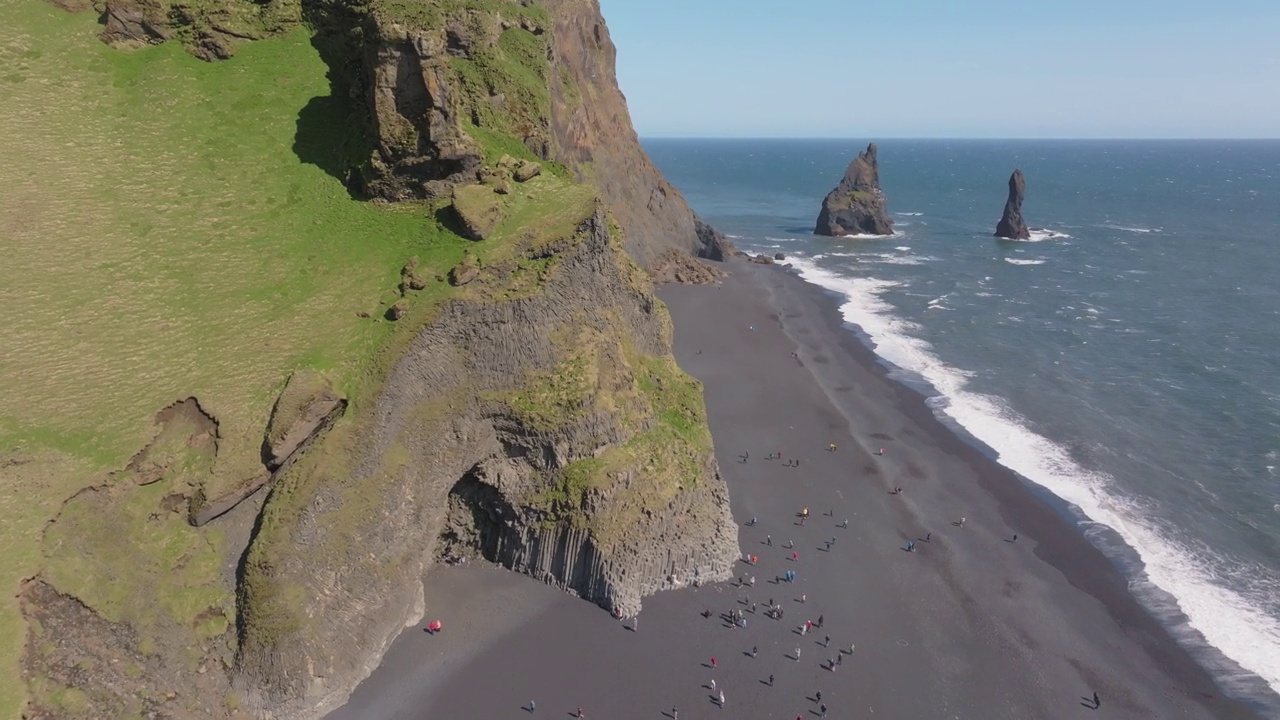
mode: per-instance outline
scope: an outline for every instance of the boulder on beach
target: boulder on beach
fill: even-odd
[[[892,222],[888,214],[886,196],[879,184],[878,172],[877,147],[875,143],[870,143],[865,151],[850,163],[842,180],[825,198],[816,225],[815,234],[829,236],[864,235],[893,235]]]
[[[1021,213],[1021,209],[1025,194],[1025,181],[1021,169],[1015,169],[1009,180],[1009,189],[1008,196],[1002,217],[998,224],[994,235],[999,238],[1014,239],[1030,239],[1030,233]]]

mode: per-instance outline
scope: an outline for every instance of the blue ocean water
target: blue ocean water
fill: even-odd
[[[903,380],[930,385],[934,410],[997,452],[1001,462],[1070,504],[1084,531],[1127,572],[1136,593],[1229,689],[1278,710],[1270,690],[1280,690],[1280,141],[884,141],[879,144],[880,172],[898,234],[884,239],[822,238],[811,235],[820,204],[865,141],[647,140],[650,156],[700,213],[748,251],[784,252],[807,280],[845,294],[844,316],[861,327]],[[1027,174],[1025,217],[1039,231],[1029,243],[993,239],[1013,168]]]

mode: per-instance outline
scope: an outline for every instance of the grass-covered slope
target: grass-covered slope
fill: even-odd
[[[0,601],[0,716],[15,717],[21,700],[17,663],[25,634],[14,598],[19,581],[41,569],[41,531],[76,490],[101,483],[152,439],[154,413],[183,397],[196,396],[219,424],[217,462],[194,478],[212,495],[259,473],[262,435],[273,401],[290,371],[301,366],[322,369],[357,402],[376,355],[395,326],[356,316],[392,298],[404,261],[419,256],[431,273],[445,271],[462,256],[466,242],[441,230],[419,207],[378,206],[355,200],[327,170],[359,137],[345,101],[331,97],[324,64],[304,31],[247,45],[230,61],[212,64],[197,60],[176,43],[125,52],[101,44],[93,13],[70,14],[45,3],[4,0],[0,28],[0,126],[4,159],[0,166],[0,321],[6,330],[0,357],[0,535],[0,581],[7,589]],[[119,533],[121,520],[78,527],[85,543],[146,539]],[[195,532],[177,517],[165,529],[178,545],[190,543]],[[158,576],[178,588],[205,585],[211,578],[165,575]],[[206,573],[203,565],[183,565],[188,575]],[[75,572],[52,572],[55,581]]]
[[[102,44],[96,15],[25,0],[0,0],[0,183],[0,318],[6,338],[0,349],[0,585],[0,717],[17,716],[23,703],[57,717],[235,716],[246,711],[231,684],[231,667],[250,638],[260,660],[291,635],[319,659],[353,650],[317,640],[316,613],[344,614],[351,598],[336,591],[317,609],[316,594],[300,591],[326,568],[324,555],[299,556],[296,533],[324,498],[333,568],[361,553],[347,539],[391,532],[378,518],[399,491],[419,492],[405,468],[411,446],[423,453],[423,429],[510,417],[504,433],[557,434],[577,444],[566,467],[526,473],[526,486],[510,498],[552,525],[590,531],[602,554],[626,538],[622,529],[714,472],[698,386],[674,367],[667,335],[654,332],[655,309],[648,280],[622,251],[620,230],[607,225],[597,188],[574,183],[567,168],[551,161],[551,84],[566,74],[552,65],[550,18],[541,7],[502,0],[407,0],[249,3],[244,0],[112,2],[118,19],[140,6],[147,21],[168,22],[167,42]],[[247,552],[255,505],[228,521],[193,528],[187,513],[265,479],[263,443],[272,409],[290,375],[303,369],[350,402],[346,418],[270,494]],[[454,332],[455,383],[429,388],[381,455],[359,444],[384,433],[377,413],[391,372],[432,333]],[[463,238],[446,199],[423,188],[423,167],[472,152],[484,184],[465,193],[498,219],[479,242]],[[559,325],[558,337],[508,375],[499,361],[483,382],[467,373],[525,348],[523,337],[490,338],[489,358],[466,358],[469,311],[509,324],[529,321],[520,309],[543,308],[535,332]],[[439,493],[421,496],[423,514],[443,516],[452,483],[493,449],[472,448],[464,466],[425,480]],[[405,55],[422,70],[416,81],[373,99],[378,63]],[[383,170],[395,176],[396,197],[437,197],[431,202],[373,203],[349,191]],[[682,508],[711,507],[704,530],[725,548],[722,493],[704,483],[706,498],[684,496]],[[351,628],[371,640],[360,657],[376,654],[379,628],[355,612]],[[426,555],[408,552],[401,575],[416,578]],[[542,175],[512,178],[521,161],[539,160]],[[472,167],[462,162],[447,182],[474,182]],[[606,427],[580,422],[583,410],[613,418]],[[435,544],[421,526],[405,551]],[[355,678],[349,670],[329,678],[336,694]],[[427,147],[424,132],[453,143],[452,150]],[[414,105],[428,87],[444,105]],[[629,604],[659,586],[629,588]],[[573,319],[587,316],[593,330],[580,336]]]

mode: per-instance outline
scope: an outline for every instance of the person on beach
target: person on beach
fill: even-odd
[[[961,517],[959,521],[959,526],[962,527],[964,526],[966,522],[966,518],[965,517]]]
[[[795,660],[798,662],[800,658],[801,650],[802,649],[798,647],[796,648],[795,649]]]
[[[830,641],[831,639],[829,635],[824,637],[824,642],[823,644],[824,648],[829,647]]]
[[[719,704],[722,708],[723,707],[725,703],[725,697],[723,691],[719,691]]]
[[[823,628],[824,622],[824,616],[820,615],[816,624],[819,629]]]
[[[798,561],[798,552],[793,551],[791,558],[794,561]]]
[[[820,718],[827,718],[827,706],[824,704],[820,704]]]
[[[1094,709],[1100,708],[1100,699],[1098,693],[1095,691],[1093,694]]]
[[[799,628],[801,636],[803,636],[807,634],[808,630],[808,628],[807,624],[803,625]]]
[[[907,551],[912,552],[914,552],[915,548],[915,543],[911,541],[909,541],[906,547]]]
[[[766,538],[766,545],[771,547],[772,545],[772,540],[771,535],[767,535]]]
[[[842,524],[842,528],[846,528],[847,530],[849,520],[847,518],[843,520]]]
[[[1016,543],[1018,539],[1018,536],[1015,532],[1012,537],[1012,542],[1015,543]]]
[[[848,654],[850,655],[854,654],[855,648],[855,647],[854,643],[851,643],[848,650]]]
[[[800,600],[801,604],[805,604],[807,601],[807,594],[801,594]]]
[[[843,653],[837,655],[836,660],[836,664],[838,665],[842,664],[843,654]]]
[[[815,692],[815,701],[817,702],[821,702],[822,698],[822,693],[820,690]]]
[[[529,709],[531,713],[535,712],[536,710],[536,701],[532,700],[530,700],[529,705]]]
[[[717,661],[716,659],[713,655],[710,659],[710,664],[713,670],[717,667]]]
[[[837,447],[835,443],[831,443],[829,446],[829,452],[835,452],[837,451]]]
[[[757,657],[758,651],[758,647],[754,645],[751,651],[751,657],[753,658]]]
[[[793,542],[792,540],[788,540],[786,545],[784,547],[790,550],[793,546]]]
[[[678,720],[678,709],[677,707],[673,707],[671,713],[672,720]]]
[[[773,686],[774,684],[774,679],[775,679],[773,674],[769,674],[768,682],[769,686]]]
[[[931,542],[931,532],[927,533],[926,534],[925,542]]]
[[[709,682],[710,689],[714,691],[716,688],[716,681],[713,677]]]
[[[580,719],[585,717],[582,708],[578,706],[576,713],[576,717]]]

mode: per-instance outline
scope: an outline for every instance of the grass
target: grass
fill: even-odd
[[[589,529],[603,548],[621,541],[627,529],[642,523],[646,512],[665,506],[680,493],[694,486],[705,473],[704,464],[711,447],[701,384],[681,371],[672,358],[641,355],[623,346],[621,362],[625,363],[634,382],[631,388],[616,388],[611,394],[596,389],[592,402],[601,403],[619,397],[625,405],[615,407],[636,433],[621,445],[609,449],[595,457],[575,461],[557,475],[548,476],[546,488],[527,500],[529,504],[544,511],[548,523]],[[561,376],[547,385],[568,393],[545,398],[534,395],[538,412],[546,413],[548,408],[565,408],[580,412],[581,406],[573,402],[587,395],[581,392],[581,353],[573,354],[557,368]],[[596,516],[585,516],[586,497],[594,490],[607,490],[613,494]],[[615,488],[614,478],[621,472],[631,472],[631,483]],[[540,421],[561,423],[572,420],[572,412],[553,419],[538,415]],[[513,407],[520,408],[525,395],[517,395]],[[646,428],[638,424],[646,418],[650,420]]]
[[[478,125],[497,133],[535,142],[548,141],[550,118],[549,62],[546,35],[536,36],[524,29],[513,27],[502,32],[493,48],[476,48],[469,59],[457,58],[450,62],[463,97]],[[494,96],[502,96],[501,104],[492,101]]]
[[[8,519],[0,528],[0,580],[9,588],[0,604],[0,716],[18,716],[23,697],[17,666],[25,635],[15,598],[19,581],[40,571],[42,530],[75,491],[101,482],[151,439],[153,414],[176,400],[193,394],[220,423],[219,458],[204,480],[211,498],[253,476],[260,468],[259,448],[272,404],[290,372],[300,368],[322,370],[357,403],[371,386],[398,326],[356,316],[362,310],[375,316],[394,295],[401,265],[411,256],[421,257],[427,278],[460,260],[467,243],[439,228],[420,207],[381,207],[353,200],[331,173],[335,155],[355,145],[345,99],[331,97],[324,64],[302,31],[242,46],[234,59],[209,65],[190,56],[176,43],[122,53],[99,43],[94,13],[68,14],[46,3],[0,0],[6,22],[0,26],[1,137],[5,137],[0,199],[0,321],[6,327],[0,362],[0,508]],[[122,537],[161,543],[159,561],[174,562],[173,552],[197,552],[209,535],[177,524],[143,528],[132,514],[154,499],[144,487],[120,501],[127,517],[105,524],[72,502],[66,513],[83,525],[61,537],[48,569],[56,585],[84,595],[101,613],[128,617],[122,593],[130,589],[156,596],[157,606],[180,619],[207,606],[213,566],[199,559],[184,578],[148,586],[164,567],[144,560],[138,568],[107,546],[100,566],[78,558],[71,544],[112,544]],[[426,307],[449,291],[435,282],[413,302]],[[116,568],[124,572],[119,589],[89,582]]]

